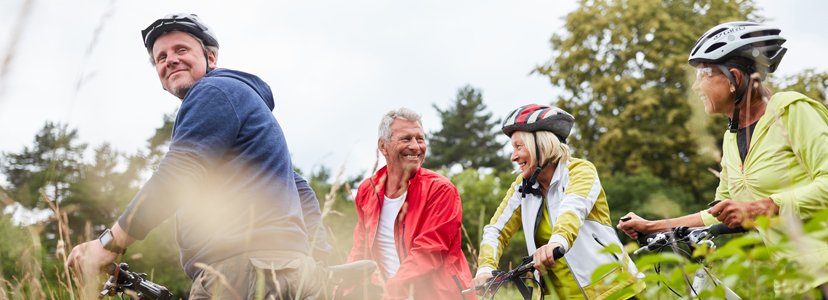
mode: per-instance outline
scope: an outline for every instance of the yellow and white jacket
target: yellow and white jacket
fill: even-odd
[[[558,261],[552,272],[557,280],[552,282],[558,295],[566,299],[603,299],[624,288],[631,287],[622,298],[626,299],[642,291],[645,286],[643,281],[637,280],[643,277],[637,270],[633,262],[626,253],[617,254],[601,253],[605,246],[613,244],[623,247],[611,223],[606,197],[593,164],[585,160],[573,158],[568,162],[562,161],[558,163],[547,192],[545,202],[542,197],[527,193],[524,199],[518,191],[522,183],[522,174],[517,177],[488,225],[484,227],[483,237],[480,249],[478,274],[495,270],[502,253],[513,234],[523,228],[528,254],[533,254],[537,248],[535,244],[536,224],[544,222],[537,222],[542,203],[548,203],[545,207],[553,230],[548,243],[556,242],[561,244],[566,253],[562,260]],[[592,281],[592,273],[600,266],[609,263],[620,263],[618,267],[602,275],[601,279],[620,272],[630,272],[629,281],[610,284]],[[534,275],[540,280],[538,273]]]

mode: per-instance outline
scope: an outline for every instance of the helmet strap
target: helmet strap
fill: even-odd
[[[521,187],[518,189],[524,199],[527,193],[542,197],[542,192],[539,185],[535,186],[537,183],[537,179],[540,174],[543,170],[548,165],[548,161],[538,164],[533,173],[528,179],[524,178]],[[537,136],[535,132],[532,132],[535,146],[535,154],[536,160],[540,161],[539,146],[537,140]]]
[[[743,69],[738,66],[734,66],[743,71],[743,75],[743,79],[741,83],[735,91],[734,100],[735,105],[733,114],[730,119],[730,123],[727,129],[731,132],[736,132],[738,128],[739,120],[740,109],[739,107],[741,102],[744,97],[749,85],[747,80],[744,77],[749,75],[749,73],[744,71]],[[727,78],[731,83],[732,85],[736,86],[737,83],[734,77],[727,67],[724,65],[718,64],[720,65],[716,65],[720,70]]]

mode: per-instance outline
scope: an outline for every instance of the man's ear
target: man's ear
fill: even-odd
[[[387,145],[386,141],[384,139],[380,138],[378,141],[378,149],[381,153],[383,156],[387,156],[388,154],[386,147]]]
[[[217,65],[217,57],[215,54],[215,52],[207,50],[207,57],[208,69],[211,70],[215,69]]]

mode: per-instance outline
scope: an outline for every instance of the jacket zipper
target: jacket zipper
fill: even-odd
[[[401,225],[401,233],[400,237],[401,244],[398,248],[398,257],[399,257],[401,264],[403,259],[405,259],[407,255],[405,254],[407,253],[405,243],[405,225],[404,223],[399,225]]]
[[[593,233],[592,236],[595,241],[603,248],[606,248],[607,246],[599,240],[597,236]],[[616,254],[615,253],[611,253],[611,254],[616,260],[620,262],[620,260]]]
[[[459,279],[457,276],[458,275],[452,275],[452,279],[453,279],[455,283],[458,288],[458,290],[461,294],[461,297],[465,300],[466,298],[465,294],[461,292],[465,289],[464,288]]]

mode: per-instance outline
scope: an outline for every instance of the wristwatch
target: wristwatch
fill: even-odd
[[[102,245],[104,249],[117,254],[121,255],[125,253],[126,249],[119,246],[115,244],[114,237],[110,229],[106,229],[98,238]]]

